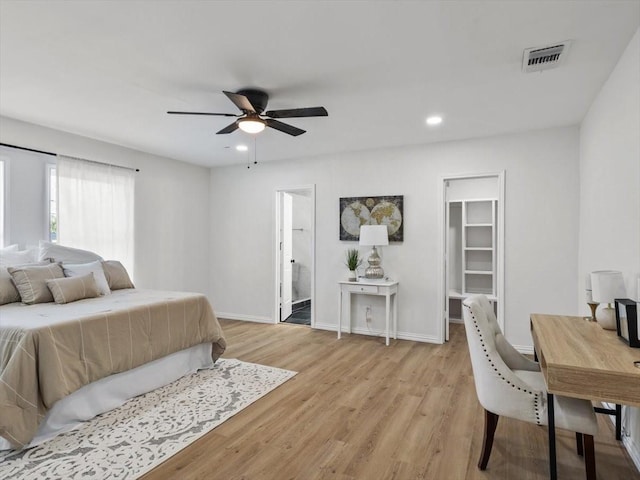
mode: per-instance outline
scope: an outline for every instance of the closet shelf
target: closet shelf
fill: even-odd
[[[493,275],[493,271],[489,270],[465,270],[465,274],[484,275]]]

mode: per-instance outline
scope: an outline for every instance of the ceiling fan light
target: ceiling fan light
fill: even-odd
[[[258,118],[246,118],[238,120],[238,127],[245,132],[253,134],[261,132],[265,129],[265,123],[262,119]]]

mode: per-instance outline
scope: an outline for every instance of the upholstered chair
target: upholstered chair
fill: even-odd
[[[485,427],[483,445],[478,467],[482,470],[486,469],[489,459],[499,416],[504,416],[540,425],[548,425],[547,406],[547,394],[544,379],[537,363],[520,354],[504,337],[497,322],[492,305],[484,295],[473,295],[463,301],[463,315],[478,399],[485,411]],[[598,432],[597,420],[590,401],[554,395],[555,426],[575,432],[578,443],[578,454],[584,454],[588,480],[596,478],[593,436]]]

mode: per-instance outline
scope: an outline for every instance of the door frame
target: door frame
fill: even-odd
[[[505,170],[496,172],[469,174],[460,174],[442,175],[439,184],[439,206],[438,211],[439,233],[439,266],[438,299],[438,313],[440,317],[438,337],[440,343],[445,343],[449,338],[448,299],[447,285],[448,225],[448,208],[446,194],[446,182],[452,180],[498,177],[497,229],[496,233],[497,247],[496,263],[497,279],[497,321],[506,336],[504,321],[504,260],[505,256],[504,245],[504,222],[505,180]]]
[[[311,312],[311,328],[315,328],[316,314],[315,288],[316,254],[316,184],[307,184],[288,187],[280,187],[275,189],[275,231],[273,247],[274,257],[274,296],[273,323],[280,324],[280,296],[281,266],[282,262],[280,249],[282,220],[281,215],[282,199],[282,192],[293,193],[304,191],[311,191],[311,260],[310,273],[311,277],[310,286]]]

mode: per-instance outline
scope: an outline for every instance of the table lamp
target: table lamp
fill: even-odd
[[[587,303],[590,308],[591,312],[591,316],[590,321],[596,321],[596,312],[598,303],[593,301],[592,291],[591,274],[587,274],[585,283],[586,295],[586,299]]]
[[[616,330],[616,325],[615,310],[611,305],[616,298],[624,298],[626,294],[623,276],[620,271],[603,270],[591,272],[592,298],[594,302],[608,304],[597,312],[596,319],[602,328],[610,330]]]
[[[381,260],[377,250],[376,246],[384,246],[388,245],[388,227],[385,225],[361,225],[360,230],[359,245],[364,246],[372,246],[373,248],[369,257],[367,260],[369,265],[365,271],[365,278],[370,279],[382,279],[384,276],[384,269],[380,266]]]

